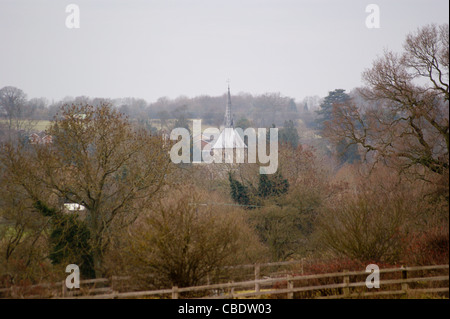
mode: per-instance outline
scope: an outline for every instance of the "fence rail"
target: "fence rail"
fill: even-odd
[[[140,291],[130,291],[120,292],[116,290],[115,283],[129,280],[131,277],[117,277],[86,280],[80,281],[81,289],[77,291],[68,291],[64,282],[31,286],[35,288],[53,288],[60,291],[51,297],[56,298],[72,298],[99,299],[160,297],[173,299],[184,298],[230,299],[235,298],[258,298],[265,296],[272,298],[279,298],[284,296],[289,299],[298,298],[336,299],[341,298],[363,298],[370,297],[403,295],[407,297],[417,294],[438,294],[448,298],[449,288],[449,265],[420,266],[380,269],[380,288],[367,289],[365,279],[369,274],[365,271],[349,271],[309,275],[293,275],[288,273],[281,276],[277,273],[272,277],[261,278],[261,267],[282,266],[303,263],[303,261],[286,262],[236,266],[228,268],[253,268],[254,279],[235,282],[219,283],[188,287],[174,287],[167,289]],[[12,295],[17,287],[0,289],[0,294],[8,294]],[[28,295],[27,298],[46,298],[38,295]],[[400,278],[383,278],[383,276],[397,276],[400,272]],[[425,276],[423,272],[432,272],[431,276]],[[83,286],[93,285],[93,287],[83,290]],[[423,273],[414,276],[417,271]],[[98,283],[102,287],[97,287]]]

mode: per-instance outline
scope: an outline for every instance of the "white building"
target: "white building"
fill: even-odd
[[[221,132],[218,138],[214,144],[211,148],[214,153],[218,152],[222,154],[222,162],[229,163],[236,163],[237,156],[244,155],[247,148],[245,143],[239,134],[235,131],[234,126],[234,122],[231,110],[232,105],[231,100],[230,88],[228,84],[227,104],[225,112],[224,121],[224,127]]]

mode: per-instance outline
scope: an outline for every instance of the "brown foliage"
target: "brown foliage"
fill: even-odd
[[[135,225],[129,229],[127,238],[122,242],[123,249],[120,256],[116,256],[116,260],[129,264],[121,270],[125,273],[130,273],[140,285],[154,287],[191,286],[205,282],[207,274],[213,277],[220,274],[220,270],[222,266],[259,259],[262,249],[251,229],[246,226],[242,216],[228,207],[205,204],[206,197],[195,191],[185,189],[181,190],[171,190],[158,204],[151,207],[147,214],[141,217]]]
[[[367,174],[362,174],[353,189],[334,197],[324,208],[319,223],[322,243],[332,251],[341,256],[363,261],[386,262],[393,263],[400,262],[410,259],[407,240],[409,234],[417,232],[426,232],[437,225],[448,224],[448,205],[442,198],[439,203],[430,194],[433,190],[430,184],[415,180],[409,181],[403,177],[399,177],[395,172],[386,168],[378,168]]]

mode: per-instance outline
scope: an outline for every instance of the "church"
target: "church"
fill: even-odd
[[[230,90],[230,86],[228,85],[227,99],[223,126],[220,135],[212,146],[211,149],[214,154],[222,154],[222,163],[237,163],[236,159],[240,156],[245,156],[245,151],[247,147],[240,135],[236,132],[234,126],[234,122],[232,112],[232,107]]]

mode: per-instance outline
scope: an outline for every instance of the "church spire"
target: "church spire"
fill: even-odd
[[[233,118],[232,119],[231,108],[231,98],[229,81],[228,79],[228,87],[227,102],[224,120],[224,125],[227,129],[228,128],[234,127]]]

